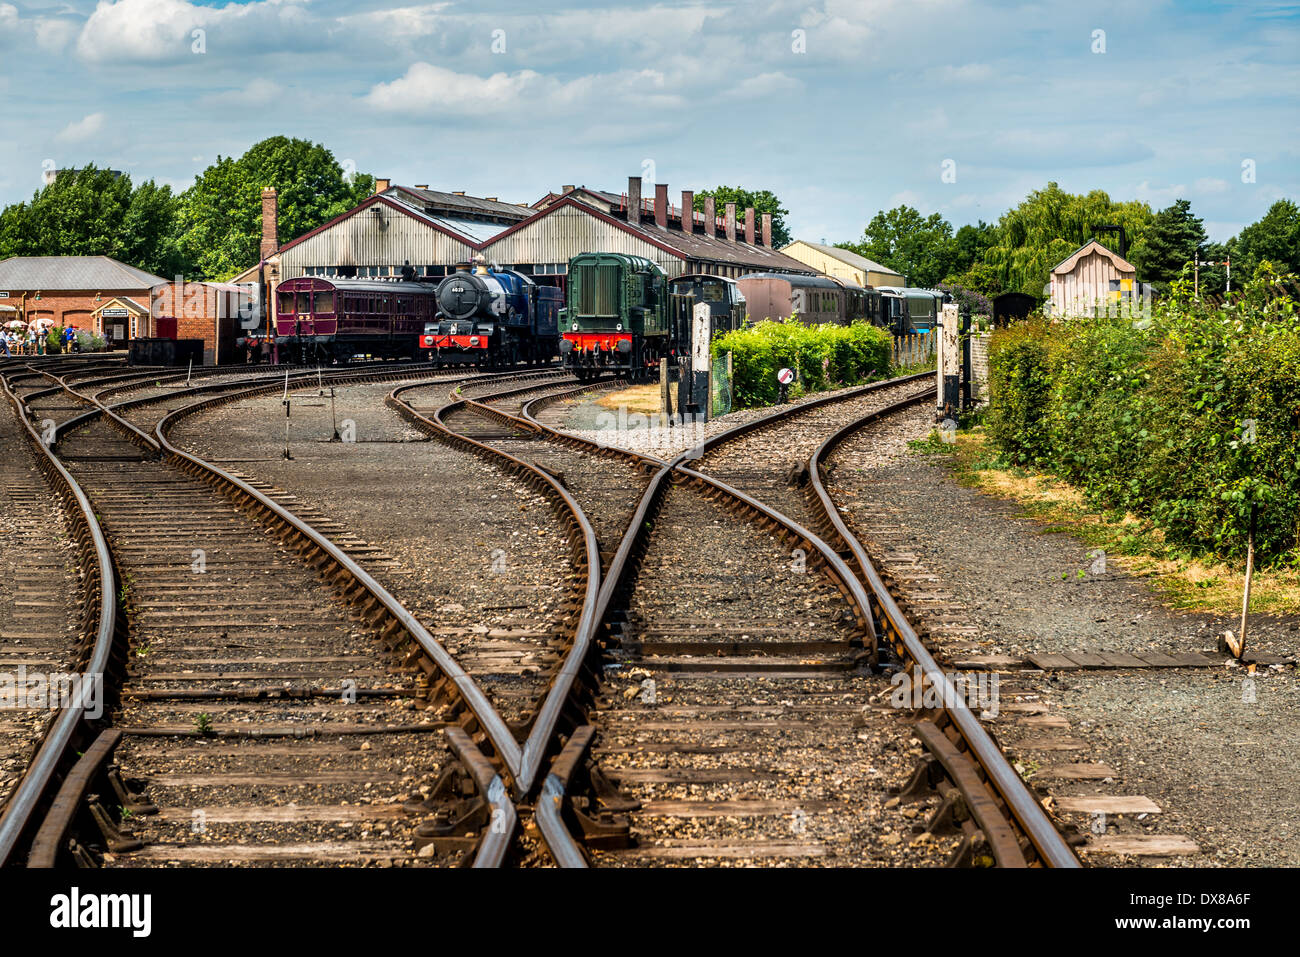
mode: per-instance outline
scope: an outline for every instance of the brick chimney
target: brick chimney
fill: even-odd
[[[262,237],[260,247],[260,258],[265,261],[279,250],[278,234],[278,197],[277,190],[273,187],[263,187],[261,194],[262,204]]]
[[[668,220],[668,184],[656,184],[655,191],[655,220],[657,225],[662,228],[666,228]]]
[[[736,205],[733,201],[725,204],[725,234],[728,241],[736,241]]]
[[[688,234],[693,233],[693,218],[694,210],[693,206],[694,194],[692,190],[682,190],[682,202],[681,227],[683,231]]]
[[[572,192],[576,187],[573,185],[562,185],[562,193],[565,194]]]
[[[768,213],[762,214],[761,225],[762,244],[768,248],[772,248],[772,214]]]
[[[375,181],[374,193],[379,194],[388,190],[391,186],[391,179],[381,179],[377,178]]]
[[[745,242],[750,245],[754,245],[756,238],[756,231],[755,212],[754,208],[750,207],[745,210],[745,223],[744,227],[745,233]]]
[[[641,176],[629,176],[627,194],[627,221],[633,225],[639,225],[641,213]]]
[[[705,235],[711,238],[715,237],[716,233],[716,202],[714,196],[706,196],[704,200],[704,221]]]

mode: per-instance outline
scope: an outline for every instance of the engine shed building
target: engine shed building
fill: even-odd
[[[781,249],[782,253],[811,267],[819,273],[846,281],[862,287],[906,287],[905,277],[889,268],[849,250],[805,240],[796,240]]]
[[[640,177],[629,177],[627,193],[618,194],[575,187],[539,199],[535,214],[499,234],[482,248],[490,260],[534,276],[564,275],[570,258],[584,252],[610,252],[641,256],[658,264],[671,277],[700,273],[734,278],[754,271],[811,275],[815,270],[771,247],[771,214],[757,215],[752,208],[744,211],[742,221],[734,204],[726,204],[720,217],[711,196],[705,198],[705,211],[695,211],[693,191],[683,190],[679,207],[669,203],[667,184],[656,184],[654,199],[642,198]]]
[[[693,191],[683,191],[681,206],[669,204],[667,184],[656,184],[654,198],[641,198],[641,178],[629,177],[628,192],[620,194],[566,187],[566,193],[549,195],[531,206],[420,186],[408,187],[377,179],[375,193],[357,206],[282,246],[278,239],[277,193],[271,186],[263,189],[263,232],[260,261],[231,282],[260,284],[269,307],[268,325],[274,321],[275,287],[283,280],[307,276],[400,279],[408,266],[417,277],[439,279],[480,254],[499,267],[515,269],[540,283],[564,287],[569,259],[583,252],[616,252],[642,256],[658,264],[671,277],[695,273],[734,277],[754,272],[812,275],[815,270],[771,247],[771,215],[758,215],[750,208],[739,215],[734,203],[715,210],[712,198],[706,197],[704,213],[695,211]]]

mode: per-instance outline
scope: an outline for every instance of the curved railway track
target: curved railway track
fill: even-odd
[[[872,709],[846,708],[846,676],[873,656],[878,637],[901,662],[912,663],[942,690],[951,685],[904,617],[821,486],[820,470],[830,444],[807,441],[829,430],[814,417],[843,402],[858,403],[832,440],[933,396],[924,388],[898,403],[887,399],[901,384],[885,383],[785,409],[713,438],[670,464],[557,432],[532,415],[535,406],[581,390],[556,391],[521,403],[516,413],[502,404],[518,402],[524,390],[466,400],[439,410],[447,416],[431,424],[451,434],[446,419],[472,411],[495,422],[477,433],[489,448],[510,442],[521,453],[530,433],[588,455],[612,456],[654,471],[615,554],[606,561],[598,608],[600,642],[574,645],[553,680],[549,702],[557,713],[559,692],[575,702],[565,723],[553,722],[555,760],[534,808],[536,821],[557,859],[579,863],[574,834],[595,849],[619,844],[628,827],[617,812],[649,811],[644,817],[783,819],[779,827],[752,826],[743,840],[700,826],[687,828],[688,837],[657,839],[645,854],[634,850],[596,859],[644,863],[661,860],[824,856],[835,841],[791,840],[783,828],[807,835],[813,814],[834,815],[840,846],[869,844],[881,811],[844,785],[843,758],[856,752],[850,735],[836,742],[837,761],[819,770],[848,800],[819,801],[817,786],[784,798],[770,797],[773,776],[754,769],[828,743],[828,735],[854,723],[826,719],[837,711],[869,715]],[[933,802],[930,824],[906,830],[957,833],[948,859],[957,864],[987,857],[1004,866],[1077,866],[1077,859],[959,696],[947,694],[944,706],[915,724],[915,733],[936,758],[922,764],[904,795]],[[699,584],[699,608],[724,607],[752,561],[774,562],[756,541],[728,560],[735,537],[720,544],[714,530],[727,523],[719,503],[768,532],[835,585],[852,612],[835,614],[836,598],[818,593],[810,575],[795,593],[766,596],[753,589],[745,596],[751,607],[775,597],[765,622],[747,614],[731,621],[683,622],[678,607],[686,582]],[[793,471],[791,485],[808,488],[794,497],[749,466],[754,449],[731,454],[743,481],[760,494],[777,498],[827,535],[827,540],[743,490],[686,466],[695,456],[724,463],[727,444],[811,415],[815,424],[794,447],[782,440],[782,455],[812,453],[805,469]],[[702,681],[678,682],[674,700],[659,702],[663,674],[707,674],[711,693],[699,693]],[[600,671],[621,671],[643,681],[630,686],[611,677],[586,688],[557,679],[579,673],[591,683]],[[633,699],[671,712],[671,719],[648,721],[625,705]],[[657,754],[649,766],[612,769],[627,754]],[[584,695],[596,695],[597,728],[582,722]],[[614,669],[587,658],[598,646],[613,656]],[[774,734],[788,739],[778,755],[764,752]],[[503,449],[495,450],[518,468],[537,468]],[[616,791],[615,783],[646,787],[638,797]],[[844,827],[844,813],[859,813],[858,827]],[[693,797],[655,799],[682,787]],[[389,401],[410,416],[397,391]],[[748,579],[750,587],[771,579],[761,573]],[[599,735],[597,761],[587,753]],[[545,472],[559,486],[564,475]]]
[[[63,379],[57,391],[5,388],[56,487],[77,504],[88,580],[96,576],[99,618],[82,659],[85,674],[103,676],[115,720],[107,727],[84,709],[64,708],[0,817],[0,858],[7,862],[159,863],[498,862],[513,831],[513,807],[465,729],[503,742],[509,735],[480,692],[426,630],[338,545],[235,477],[171,446],[165,434],[178,417],[215,403],[282,387],[262,378],[130,399],[134,424]],[[62,417],[49,435],[37,431],[30,418],[75,411],[49,401],[60,395],[96,405],[92,413]],[[163,416],[150,433],[140,426],[140,409],[202,392],[208,397]],[[384,371],[331,373],[330,382],[410,377],[390,367]],[[413,784],[429,799],[403,808]],[[455,758],[445,755],[436,731],[444,729]],[[417,697],[433,705],[420,717],[412,709]],[[292,385],[316,377],[289,375]],[[429,825],[410,840],[421,818]],[[150,841],[143,849],[133,828]]]

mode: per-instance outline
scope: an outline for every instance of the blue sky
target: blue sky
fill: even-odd
[[[1071,191],[1103,188],[1115,199],[1143,198],[1157,208],[1186,197],[1218,241],[1258,218],[1276,198],[1300,196],[1300,2],[1219,3],[1092,0],[1089,4],[902,0],[583,2],[569,4],[286,0],[222,3],[175,0],[0,0],[0,183],[0,204],[26,199],[39,185],[43,162],[65,167],[96,163],[183,188],[219,154],[238,155],[258,139],[280,133],[320,141],[359,170],[401,181],[527,202],[566,183],[622,190],[628,175],[649,171],[673,193],[729,183],[773,190],[784,200],[795,235],[815,240],[855,240],[875,211],[905,202],[959,224],[997,216],[1052,179]],[[1256,181],[1242,182],[1248,160]]]

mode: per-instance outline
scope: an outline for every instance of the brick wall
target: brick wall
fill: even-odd
[[[147,304],[149,295],[148,288],[138,289],[111,289],[83,291],[58,290],[54,292],[42,291],[40,300],[34,299],[34,291],[28,291],[25,302],[25,318],[29,322],[42,317],[52,319],[56,326],[74,325],[78,329],[92,331],[91,313],[109,302],[112,298],[130,298],[142,305]],[[23,301],[21,290],[9,289],[10,296],[4,303],[18,308]],[[137,335],[143,336],[147,334],[147,329],[140,328]],[[129,320],[123,320],[128,327],[126,331],[129,338]]]
[[[202,339],[205,365],[224,364],[233,360],[233,341],[237,334],[239,299],[228,292],[200,282],[162,283],[151,291],[150,308],[154,330],[159,317],[176,318],[177,339]]]

